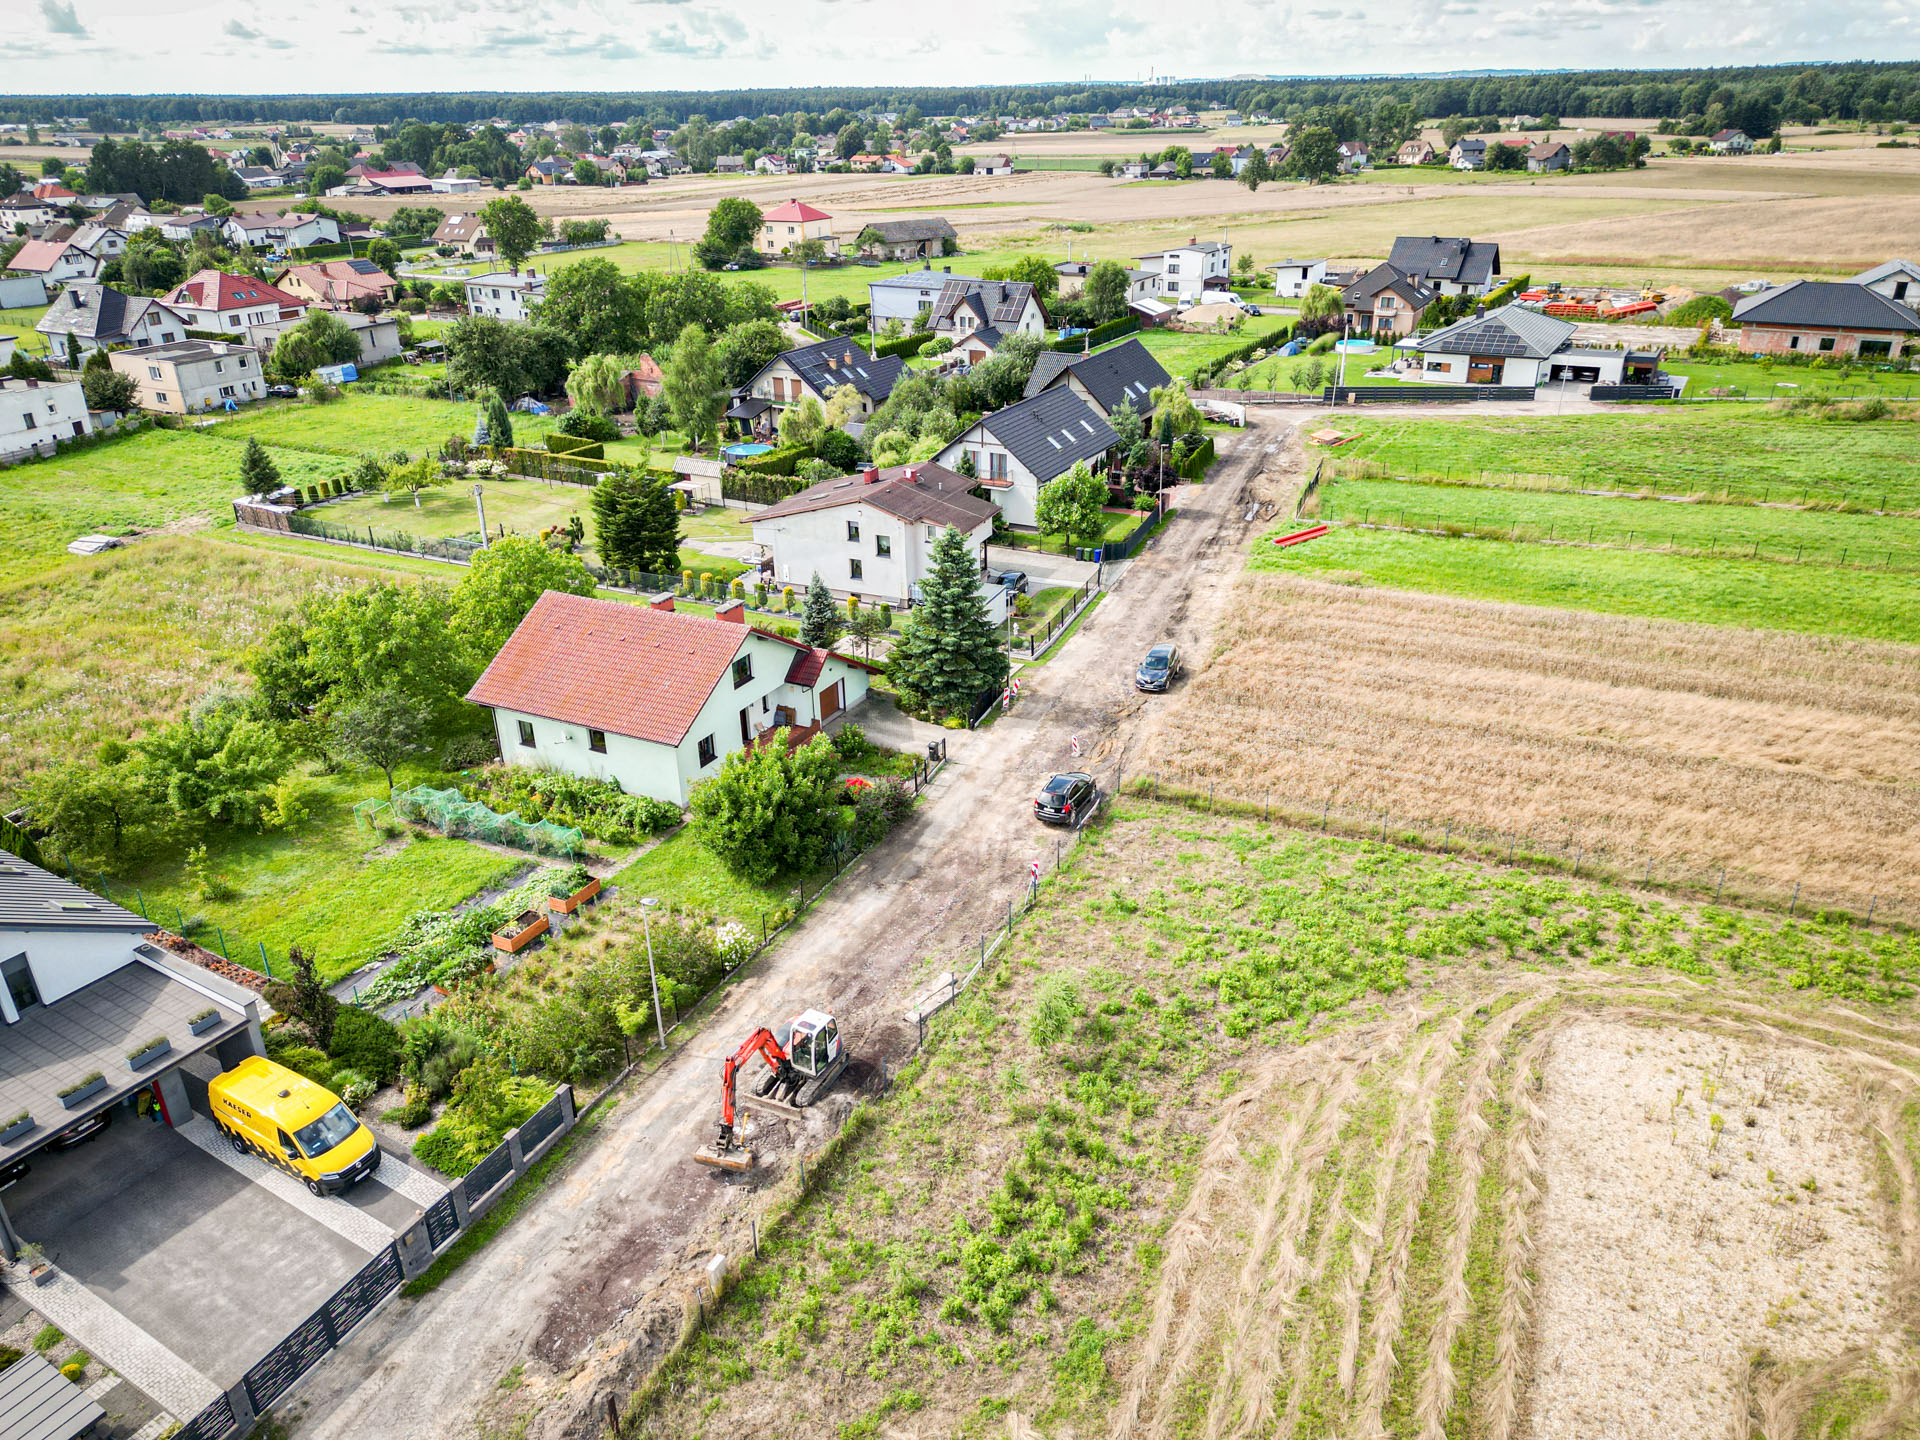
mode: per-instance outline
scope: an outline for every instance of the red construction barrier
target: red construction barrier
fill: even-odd
[[[1312,528],[1277,538],[1272,542],[1277,546],[1283,547],[1305,542],[1325,534],[1329,529],[1328,524],[1320,524]]]

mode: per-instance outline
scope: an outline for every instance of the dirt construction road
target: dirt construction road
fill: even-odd
[[[494,1242],[428,1297],[395,1302],[314,1373],[294,1398],[302,1440],[431,1440],[493,1431],[507,1411],[535,1411],[528,1437],[597,1435],[606,1394],[624,1397],[677,1324],[680,1291],[693,1279],[699,1254],[720,1241],[729,1214],[741,1214],[749,1192],[692,1163],[691,1152],[710,1137],[717,1110],[718,1059],[760,1022],[774,1023],[811,1004],[836,1013],[864,1070],[905,1058],[913,1038],[900,1017],[927,978],[976,947],[979,934],[1003,921],[1033,859],[1051,859],[1056,837],[1031,819],[1030,795],[1047,772],[1074,767],[1069,743],[1078,736],[1084,767],[1109,785],[1126,749],[1138,751],[1162,707],[1131,689],[1132,668],[1150,643],[1171,637],[1198,661],[1252,528],[1243,519],[1255,478],[1298,453],[1288,441],[1293,416],[1260,418],[1221,443],[1223,458],[1207,485],[1182,490],[1178,516],[1129,568],[1055,659],[1022,673],[1024,697],[1014,711],[980,733],[952,732],[949,765],[914,819],[850,874],[733,988],[723,1008],[659,1074],[635,1087],[552,1181]]]

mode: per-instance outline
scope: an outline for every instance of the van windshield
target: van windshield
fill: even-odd
[[[302,1152],[309,1158],[318,1158],[343,1143],[353,1135],[358,1127],[358,1121],[344,1104],[339,1104],[319,1118],[296,1132],[295,1138]]]

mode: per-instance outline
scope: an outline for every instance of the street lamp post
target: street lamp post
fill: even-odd
[[[655,897],[646,897],[641,900],[649,963],[649,972],[656,1018],[656,1024],[661,1048],[664,1052],[666,1048],[664,1024],[658,989],[650,927],[650,917],[658,903]]]
[[[471,486],[471,492],[476,504],[482,547],[489,545],[487,523],[484,510],[483,487],[481,483],[477,481]]]

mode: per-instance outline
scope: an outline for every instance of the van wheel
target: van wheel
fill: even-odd
[[[244,1155],[249,1153],[250,1147],[241,1135],[234,1133],[229,1135],[230,1143],[235,1152]]]
[[[305,1182],[307,1188],[311,1194],[317,1197],[321,1197],[325,1195],[325,1191],[322,1185],[317,1181],[310,1179]]]

